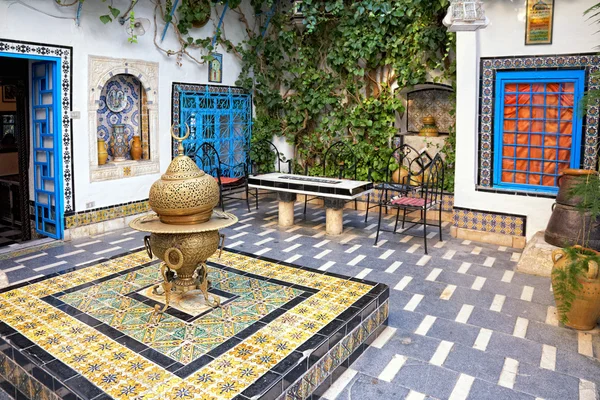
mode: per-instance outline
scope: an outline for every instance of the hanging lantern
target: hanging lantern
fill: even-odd
[[[303,0],[298,0],[294,1],[293,0],[291,22],[300,33],[304,32],[305,27],[304,23],[303,4]]]
[[[490,20],[485,16],[485,12],[482,1],[468,1],[452,0],[446,16],[443,21],[444,25],[448,27],[448,30],[453,32],[462,31],[474,31],[481,28],[485,28],[488,24]]]

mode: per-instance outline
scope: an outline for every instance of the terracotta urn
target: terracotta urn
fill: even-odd
[[[422,119],[423,125],[419,132],[419,136],[433,137],[437,137],[439,134],[438,129],[436,125],[435,118],[431,116],[427,116]]]
[[[142,156],[142,150],[140,136],[133,136],[130,153],[133,160],[140,160]]]
[[[127,157],[128,149],[128,144],[126,138],[125,125],[121,124],[113,124],[113,131],[109,143],[113,159],[114,162],[126,161]]]
[[[595,328],[600,314],[600,290],[599,267],[595,261],[588,261],[588,271],[584,275],[577,278],[582,287],[577,293],[575,300],[573,300],[570,310],[566,313],[567,321],[565,325],[572,328],[580,330],[590,330]],[[556,270],[565,268],[573,261],[569,260],[564,250],[559,249],[552,252],[553,269],[552,272],[552,286],[555,287],[557,283]],[[583,253],[600,255],[600,253],[590,249],[579,246],[573,246]],[[561,308],[562,302],[556,295],[556,290],[553,290],[557,309]],[[583,254],[577,257],[584,258]]]
[[[168,224],[195,224],[208,221],[211,217],[213,208],[218,204],[220,197],[220,190],[216,179],[199,169],[193,160],[183,154],[183,147],[180,141],[179,154],[170,164],[164,175],[151,186],[149,196],[149,205],[158,215],[161,222]],[[177,138],[173,135],[175,139],[181,141],[186,138]],[[190,134],[188,130],[186,137]]]
[[[106,144],[104,139],[99,139],[97,140],[98,160],[98,165],[104,165],[106,162],[108,158],[108,153],[106,148]]]

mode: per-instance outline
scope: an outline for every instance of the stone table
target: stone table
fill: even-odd
[[[307,176],[303,175],[276,173],[249,176],[249,187],[277,192],[279,203],[279,226],[284,227],[292,226],[294,222],[294,203],[298,194],[323,198],[326,209],[326,234],[331,235],[340,235],[343,231],[343,209],[345,203],[372,192],[373,188],[372,182]]]

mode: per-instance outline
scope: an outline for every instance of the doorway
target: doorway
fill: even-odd
[[[60,66],[60,60],[42,57],[30,58],[12,54],[0,53],[0,85],[1,89],[0,118],[0,247],[44,237],[63,239],[63,219],[64,211],[62,201],[61,126],[60,99],[58,71]]]

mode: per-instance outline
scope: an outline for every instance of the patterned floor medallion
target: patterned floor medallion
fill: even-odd
[[[99,264],[55,274],[0,291],[0,376],[3,382],[14,386],[24,398],[39,399],[75,398],[92,399],[237,399],[264,398],[305,399],[314,393],[321,394],[331,383],[330,375],[338,376],[361,354],[387,324],[389,289],[384,285],[230,251],[224,251],[220,259],[209,259],[210,292],[220,297],[222,306],[215,309],[207,306],[199,293],[191,292],[175,297],[167,311],[159,315],[154,310],[155,305],[164,303],[164,297],[151,292],[151,287],[160,281],[159,260],[149,260],[144,252],[129,253]]]

